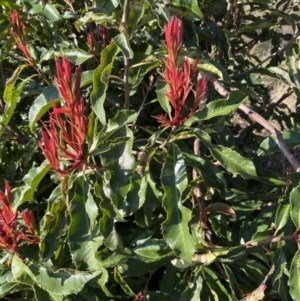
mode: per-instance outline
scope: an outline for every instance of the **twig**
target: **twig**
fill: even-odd
[[[197,201],[197,202],[199,209],[200,224],[204,227],[202,228],[205,229],[207,216],[207,213],[205,209],[205,204],[201,190],[199,185],[196,185],[198,186],[194,189],[193,193]],[[200,156],[201,152],[200,147],[201,149],[201,142],[199,138],[196,138],[194,142],[193,148],[195,156]],[[206,88],[203,95],[202,94],[201,100],[199,104],[199,110],[201,110],[205,105],[207,101],[207,94],[208,90],[206,85]],[[195,180],[198,176],[196,169],[193,169],[192,174],[193,180]],[[202,129],[203,125],[203,121],[198,122],[198,129]],[[203,239],[207,236],[209,235],[207,231],[203,231]],[[195,202],[194,200],[193,203]]]
[[[137,113],[137,118],[138,118],[140,114],[144,107],[144,106],[149,94],[153,87],[153,83],[154,77],[153,75],[150,75],[149,79],[149,83],[146,87],[146,92],[144,96],[143,100],[139,109]],[[136,118],[136,120],[132,125],[131,131],[132,130],[135,128],[135,127],[137,120]]]
[[[129,59],[125,54],[124,56],[124,77],[123,75],[124,89],[125,98],[124,107],[125,109],[129,109],[130,107],[130,89],[128,79],[129,81]],[[130,2],[129,0],[125,0],[125,3],[124,12],[122,16],[122,23],[119,30],[122,34],[127,35],[127,26],[130,9],[129,4],[130,6]]]
[[[124,75],[123,79],[124,83],[125,103],[124,105],[125,109],[129,109],[130,107],[129,89],[128,76],[129,78],[129,60],[125,55],[124,57]]]
[[[253,121],[258,123],[261,125],[271,133],[277,140],[278,145],[285,157],[290,163],[296,172],[300,172],[300,164],[296,158],[294,156],[289,150],[284,141],[281,132],[260,115],[244,104],[240,104],[239,109],[241,110],[249,116]],[[210,75],[209,78],[212,83],[213,83],[216,90],[219,94],[226,98],[228,97],[228,93],[229,93],[218,81],[215,77]]]
[[[109,77],[115,79],[116,79],[121,82],[124,83],[124,78],[122,78],[118,76],[114,75],[110,75]]]
[[[284,236],[280,236],[272,237],[268,239],[260,241],[254,242],[249,242],[245,243],[245,245],[247,248],[252,247],[261,246],[272,243],[276,243],[289,240],[300,240],[300,235],[296,233],[292,233],[294,234]]]
[[[4,87],[5,85],[5,78],[4,74],[3,67],[2,63],[0,63],[0,68],[1,78],[3,85]]]
[[[287,90],[277,101],[270,105],[273,105],[275,107],[279,105],[281,103],[292,94],[294,93],[294,92],[291,88]]]
[[[257,44],[257,40],[258,40],[260,36],[259,36],[255,38],[246,43],[239,47],[235,48],[234,49],[232,52],[234,55],[237,51],[238,52],[248,46],[252,47],[256,42]]]
[[[231,6],[232,5],[231,0],[229,0],[227,5],[226,16],[224,27],[224,30],[227,31],[228,29],[228,25],[230,16]]]
[[[47,78],[44,73],[40,70],[36,63],[33,64],[35,65],[31,65],[41,77],[48,85],[51,85],[51,83]],[[28,61],[14,52],[13,51],[9,51],[9,55],[13,57],[14,58],[19,59],[17,60]]]
[[[275,269],[275,267],[276,266],[272,265],[268,273],[261,284],[260,284],[258,288],[254,290],[251,294],[248,295],[244,298],[239,301],[258,301],[264,299],[265,296],[264,291],[265,291],[267,287],[266,283],[269,278],[273,273]]]
[[[255,66],[245,71],[238,74],[235,74],[230,77],[232,78],[238,77],[249,73],[250,73],[258,68],[263,64],[274,57],[282,52],[289,46],[294,43],[296,39],[300,36],[300,30],[295,34],[294,34],[290,41],[288,41],[285,45],[275,52],[270,55],[262,61]]]
[[[173,126],[171,129],[171,130],[167,138],[166,139],[166,140],[158,147],[162,149],[165,148],[165,147],[172,137],[178,127],[179,126]]]
[[[298,161],[291,152],[290,152],[283,139],[282,133],[260,115],[248,107],[244,104],[239,105],[239,109],[248,114],[251,119],[256,122],[257,122],[270,132],[277,140],[278,145],[281,150],[286,158],[290,163],[293,167],[295,171],[300,172],[300,164]]]
[[[47,83],[50,87],[51,83],[47,78],[43,72],[39,69],[37,65],[33,65],[33,67],[38,73],[46,83]]]
[[[155,148],[153,147],[154,146],[148,147],[143,151],[140,159],[138,164],[136,168],[136,172],[141,176],[143,176],[148,160],[149,157],[154,149],[163,149],[167,144],[170,140],[175,132],[178,126],[173,126],[168,136],[164,142],[159,146]]]

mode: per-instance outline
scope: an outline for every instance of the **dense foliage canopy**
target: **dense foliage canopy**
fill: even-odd
[[[300,300],[300,196],[299,125],[300,117],[299,4],[297,0],[198,0],[83,0],[1,0],[0,5],[0,295],[1,300],[88,301],[108,300],[217,301]]]

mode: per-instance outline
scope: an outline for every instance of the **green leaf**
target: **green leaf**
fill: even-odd
[[[227,301],[225,300],[231,301],[231,296],[230,298],[229,294],[226,289],[217,276],[212,270],[206,267],[204,267],[203,270],[203,276],[205,281],[208,286],[213,297],[213,300],[218,301]]]
[[[179,269],[184,269],[198,265],[209,265],[213,262],[220,256],[228,253],[228,251],[216,251],[212,252],[198,254],[194,254],[192,257],[192,261],[191,263],[186,261],[183,259],[176,258],[171,261],[172,265]]]
[[[37,2],[34,0],[25,1],[28,3],[32,6],[30,11],[28,12],[32,14],[37,14],[42,16],[46,18],[51,22],[56,22],[62,19],[62,18],[57,9],[52,5],[48,3],[45,5],[44,5],[41,3]]]
[[[14,199],[18,200],[14,203],[13,208],[15,210],[21,205],[27,201],[31,201],[38,186],[50,169],[50,164],[49,166],[48,161],[44,161],[39,167],[35,167],[29,170],[27,174],[23,179],[23,181],[27,184],[24,186],[19,186],[12,190],[13,196],[14,194]]]
[[[114,37],[114,41],[116,44],[120,49],[126,58],[132,59],[134,55],[134,54],[130,46],[130,44],[129,40],[126,36],[125,34],[121,33]]]
[[[113,192],[110,186],[110,180],[111,176],[109,172],[105,172],[107,173],[103,173],[103,177],[98,176],[98,180],[94,187],[96,196],[99,197],[100,201],[101,210],[103,210],[109,218],[114,219],[118,221],[124,222],[123,214],[117,208],[113,202],[112,198],[113,196]]]
[[[144,275],[161,267],[167,265],[174,256],[174,255],[170,256],[166,256],[158,258],[153,258],[136,255],[137,256],[130,256],[127,260],[126,262],[121,262],[118,266],[118,270],[125,276],[132,276],[136,277],[140,275]]]
[[[209,147],[210,151],[214,158],[220,162],[223,167],[224,167],[235,176],[238,174],[242,176],[245,179],[257,178],[256,170],[253,162],[249,159],[243,157],[236,152],[226,147],[219,145],[214,145],[205,143],[207,147]]]
[[[284,274],[287,270],[287,262],[285,254],[282,248],[278,250],[277,250],[273,256],[272,257],[272,261],[275,268],[275,269],[272,275],[271,276],[271,282],[273,283],[278,280],[281,282],[282,279]]]
[[[140,200],[139,193],[141,189],[145,189],[147,187],[146,183],[142,181],[140,174],[138,172],[134,172],[131,178],[130,179],[130,185],[125,199],[126,205],[126,215],[129,216],[135,213],[142,205],[144,200]],[[143,183],[143,187],[140,185]]]
[[[187,14],[189,10],[193,12],[195,14],[193,17],[192,15],[190,16],[195,18],[196,15],[200,20],[201,18],[202,20],[204,16],[199,7],[198,4],[197,0],[175,0],[171,2],[169,2],[179,9],[179,12],[182,14]]]
[[[196,15],[201,19],[205,18],[204,17],[202,12],[199,7],[198,2],[197,0],[188,0],[189,3],[191,3],[191,8],[192,12]],[[185,2],[187,2],[186,0]]]
[[[286,201],[281,201],[279,204],[276,214],[275,224],[276,226],[277,231],[281,229],[285,226],[288,221],[290,217],[290,212],[291,206],[290,204],[285,202]]]
[[[155,259],[155,258],[159,259],[160,257],[167,256],[171,256],[174,254],[172,250],[169,247],[167,243],[163,240],[153,239],[148,240],[142,244],[140,244],[135,248],[132,250],[138,255],[142,256]]]
[[[135,293],[132,290],[128,284],[124,279],[117,269],[115,267],[114,274],[114,278],[116,281],[121,287],[124,292],[128,295],[132,297],[135,297]]]
[[[209,149],[213,157],[221,163],[221,165],[235,176],[238,174],[242,176],[245,179],[250,179],[257,178],[256,170],[254,165],[252,161],[248,159],[243,157],[236,152],[228,148],[221,145],[214,145],[210,142],[210,138],[207,134],[200,130],[195,128],[190,128],[196,135]]]
[[[149,170],[149,164],[145,169],[145,171],[142,178],[141,183],[140,189],[138,193],[139,199],[140,204],[142,204],[141,208],[137,211],[135,215],[136,221],[141,227],[145,227],[149,226],[152,221],[153,211],[156,207],[161,206],[161,201],[162,193],[157,187]],[[152,201],[146,201],[150,199]]]
[[[202,273],[193,273],[191,276],[192,279],[188,281],[188,284],[186,288],[182,294],[180,301],[199,301],[201,297],[200,296],[203,285],[203,278],[201,274]]]
[[[285,49],[286,57],[286,63],[288,68],[289,74],[293,83],[295,88],[299,91],[300,86],[299,77],[300,73],[298,67],[298,56],[295,51],[291,46],[290,46]]]
[[[76,266],[86,270],[87,269],[92,271],[101,270],[102,268],[101,264],[97,257],[97,251],[102,243],[103,238],[100,232],[98,223],[96,219],[98,214],[98,208],[91,193],[89,184],[83,176],[78,179],[74,189],[74,195],[71,201],[70,210],[70,214],[71,220],[69,232],[69,243],[73,261]]]
[[[117,131],[128,124],[132,123],[136,121],[137,115],[134,111],[126,110],[119,110],[113,118],[109,120],[106,128],[99,132],[95,138],[93,138],[93,141],[89,151],[89,155],[94,156],[98,155],[112,149],[117,146],[126,142],[130,138],[121,136],[113,136],[115,133]]]
[[[42,63],[46,61],[50,61],[49,60],[54,58],[55,54],[54,48],[51,48],[45,51],[41,54],[39,63],[41,64]]]
[[[63,49],[63,54],[68,60],[74,64],[79,65],[83,63],[89,59],[93,57],[94,56],[90,54],[81,49],[75,48],[71,49]]]
[[[121,145],[115,147],[109,152],[101,154],[101,159],[103,166],[112,171],[110,180],[111,194],[113,202],[119,211],[125,214],[127,210],[126,196],[130,188],[130,183],[133,172],[135,170],[136,164],[134,157],[132,153],[133,137],[133,133],[126,125],[117,130],[111,137],[111,139],[118,137],[128,137],[129,139]]]
[[[205,73],[209,73],[212,74],[226,82],[230,83],[230,78],[226,69],[221,65],[220,65],[216,62],[207,62],[209,61],[203,62],[201,61],[197,66],[199,70]]]
[[[279,285],[279,292],[280,296],[282,299],[282,301],[292,301],[292,299],[289,289],[290,291],[290,288],[288,282],[288,276],[284,274],[283,274],[280,280]]]
[[[104,103],[106,95],[106,91],[108,87],[109,79],[110,74],[117,54],[119,50],[115,42],[112,42],[102,51],[100,65],[95,69],[93,77],[93,90],[91,94],[91,101],[93,109],[102,124],[105,125],[106,123],[106,119],[104,107]]]
[[[276,9],[272,9],[264,11],[272,15],[277,17],[278,18],[282,18],[288,24],[292,26],[293,30],[295,30],[295,27],[297,23],[295,19],[292,16],[292,15],[281,10]]]
[[[108,15],[111,15],[120,4],[120,1],[118,0],[95,0],[93,3],[93,7],[97,9],[97,11],[103,12],[104,13]]]
[[[300,250],[298,250],[294,256],[292,260],[291,267],[289,272],[290,272],[289,284],[290,288],[290,293],[294,301],[300,300],[300,280],[299,282],[300,276]]]
[[[183,153],[184,159],[187,165],[196,169],[199,170],[199,171],[203,178],[205,183],[208,187],[213,187],[219,189],[220,191],[226,188],[226,182],[224,177],[220,169],[211,162],[203,157],[198,156],[184,152]]]
[[[89,152],[89,155],[92,156],[98,156],[113,149],[114,148],[123,144],[130,139],[127,137],[119,137],[112,141],[108,141],[108,142],[101,146],[96,148],[96,149]]]
[[[99,252],[99,257],[101,261],[101,263],[105,268],[112,267],[113,267],[119,264],[120,261],[126,261],[126,256],[117,253],[117,252],[109,250],[110,249],[105,248],[105,249]]]
[[[31,285],[35,282],[37,281],[34,274],[31,271],[26,264],[24,264],[20,258],[16,255],[14,255],[12,259],[11,266],[11,271],[16,281],[17,281],[23,284]]]
[[[277,139],[273,136],[268,136],[270,137],[265,138],[262,143],[261,143],[257,152],[258,156],[268,156],[274,153],[279,152],[281,151],[278,145]],[[282,134],[284,141],[289,149],[293,148],[300,144],[300,134],[299,130],[290,130],[286,131],[283,131]]]
[[[282,83],[283,83],[289,86],[289,87],[293,87],[294,85],[290,77],[289,73],[285,70],[279,67],[271,67],[267,70],[274,74],[274,76],[280,79]]]
[[[26,66],[27,65],[21,65],[17,67],[17,68],[13,73],[11,77],[6,82],[3,98],[6,103],[10,103],[12,98],[14,88],[15,88],[16,81],[18,80],[19,76],[22,71]]]
[[[42,220],[42,225],[40,231],[41,242],[40,243],[40,250],[39,255],[42,260],[46,261],[54,255],[56,250],[61,248],[64,243],[61,238],[61,233],[63,233],[67,223],[66,211],[67,207],[65,199],[63,199],[61,192],[61,187],[57,186],[52,193],[48,200],[48,206],[47,211],[44,216]]]
[[[161,77],[157,80],[156,87],[156,91],[159,102],[161,106],[168,114],[170,116],[172,108],[171,110],[171,107],[170,102],[168,98],[165,94],[169,89],[169,85],[164,81],[163,81]]]
[[[260,285],[269,271],[266,267],[266,264],[263,263],[255,258],[256,259],[251,259],[248,257],[243,260],[234,261],[231,266],[234,266],[235,270],[239,269],[242,272],[254,282]],[[260,300],[262,299],[257,299]]]
[[[38,286],[36,285],[34,285],[33,288],[36,299],[36,300],[51,301],[71,301],[71,300],[68,296],[64,296],[56,295],[55,292],[50,292],[46,291]]]
[[[208,103],[202,110],[197,112],[190,118],[185,122],[185,126],[189,126],[197,121],[206,120],[219,116],[229,115],[236,109],[237,109],[240,104],[248,100],[248,98],[244,92],[237,90],[229,93],[227,99],[222,99],[213,101]]]
[[[56,295],[63,296],[77,293],[81,291],[88,281],[98,276],[102,271],[88,272],[83,272],[76,270],[70,270],[72,269],[65,270],[61,269],[55,272],[50,265],[44,265],[46,266],[36,264],[26,259],[26,264],[20,260],[16,254],[12,260],[12,272],[16,280],[29,285],[33,285],[34,283],[43,289]]]
[[[40,166],[30,169],[28,173],[25,175],[23,179],[22,179],[24,183],[33,188],[36,189],[38,185],[50,168],[48,162],[46,161],[44,161]]]
[[[300,227],[300,201],[299,203],[300,197],[300,186],[297,186],[291,191],[290,196],[291,211],[290,212],[292,221],[293,221],[297,229],[299,229]]]
[[[238,34],[242,33],[246,33],[253,32],[259,29],[267,28],[268,29],[273,26],[274,26],[274,23],[266,20],[264,19],[256,21],[255,21],[249,24],[240,26],[239,30],[237,32]]]
[[[145,75],[149,73],[161,65],[161,60],[152,55],[147,55],[145,59],[141,61],[137,64],[132,66],[131,67],[129,71],[129,76],[132,83],[131,86],[130,92],[130,96],[134,95],[136,93],[140,86],[141,82],[145,80]]]
[[[144,16],[146,4],[142,2],[137,1],[135,2],[131,2],[130,5],[128,20],[127,25],[127,32],[129,36],[132,36],[134,33],[136,29],[137,25],[143,17]]]
[[[9,283],[5,283],[1,285],[0,286],[0,298],[3,300],[8,299],[4,297],[7,296],[5,295],[11,294],[15,292],[21,291],[22,289],[22,285],[21,285],[17,282],[7,282]]]
[[[206,210],[208,213],[211,212],[215,212],[222,213],[226,215],[231,215],[233,217],[237,216],[236,215],[234,210],[228,205],[224,203],[219,202],[215,202],[206,206]]]
[[[38,119],[42,117],[52,106],[51,100],[52,101],[53,101],[59,98],[59,93],[57,87],[56,87],[52,85],[46,87],[39,96],[35,99],[33,104],[30,108],[28,117],[30,130],[33,132],[34,131],[34,127]]]
[[[80,23],[85,24],[89,23],[94,22],[97,24],[103,24],[103,25],[107,23],[107,22],[111,22],[111,18],[105,14],[103,13],[95,13],[91,11],[88,11],[84,16],[79,19],[76,23]]]
[[[87,70],[89,71],[85,71],[81,73],[81,78],[80,87],[82,88],[86,86],[91,85],[93,81],[93,72],[95,71],[91,70]]]
[[[236,301],[242,299],[243,295],[243,294],[238,283],[236,278],[234,274],[228,266],[229,265],[223,264],[224,272],[225,272],[228,279],[231,291],[231,293],[233,301]]]
[[[114,220],[109,217],[105,212],[103,212],[100,221],[100,230],[104,238],[103,242],[104,244],[109,250],[114,251],[120,252],[122,251],[124,247],[123,243],[122,238],[117,231],[115,225]]]
[[[161,181],[164,191],[163,204],[167,212],[167,218],[162,227],[163,235],[170,247],[174,250],[175,254],[189,262],[192,262],[192,256],[195,251],[195,242],[193,237],[190,233],[188,224],[191,218],[191,214],[190,210],[182,206],[182,195],[188,184],[185,164],[182,153],[175,144],[171,143],[168,148],[168,155],[163,167],[161,177]]]
[[[14,72],[11,78],[6,81],[5,89],[4,91],[3,98],[6,104],[4,113],[0,120],[2,125],[6,126],[9,122],[15,110],[17,103],[20,99],[20,95],[24,87],[24,82],[27,83],[27,81],[24,81],[20,86],[16,88],[16,83],[22,70],[27,66],[25,65],[21,65],[17,67],[17,68]]]

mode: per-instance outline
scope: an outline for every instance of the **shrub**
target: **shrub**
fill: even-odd
[[[1,2],[1,84],[0,173],[1,177],[0,206],[0,297],[11,300],[167,300],[244,300],[299,300],[299,260],[300,196],[298,151],[296,147],[300,140],[298,125],[299,67],[298,24],[299,18],[297,1],[159,1],[155,0],[125,1],[46,1],[25,0]],[[291,97],[295,98],[296,106],[291,107]]]

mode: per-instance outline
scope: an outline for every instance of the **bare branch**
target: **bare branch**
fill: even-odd
[[[150,75],[149,79],[149,83],[146,87],[146,92],[145,92],[143,100],[139,109],[137,113],[137,118],[135,122],[134,122],[132,126],[132,130],[134,129],[138,118],[140,115],[145,105],[145,103],[147,99],[149,94],[153,87],[154,76],[152,75]]]
[[[264,291],[265,291],[267,287],[266,283],[269,278],[273,273],[275,269],[275,267],[276,266],[272,265],[268,273],[261,284],[260,284],[258,288],[256,289],[250,294],[244,298],[239,301],[258,301],[264,299],[265,296]]]
[[[228,30],[228,26],[230,15],[231,7],[232,5],[231,0],[229,0],[227,4],[226,16],[225,23],[225,28],[224,28],[226,32]]]
[[[292,233],[294,234],[284,236],[280,236],[272,237],[268,239],[260,241],[255,242],[251,242],[251,241],[246,243],[245,245],[247,248],[250,247],[260,246],[272,243],[276,243],[289,240],[297,240],[298,242],[299,236],[297,233]]]
[[[300,36],[300,31],[299,31],[295,34],[294,34],[290,41],[287,42],[283,47],[279,48],[279,50],[273,53],[259,63],[255,66],[245,71],[238,74],[235,74],[230,77],[232,78],[238,77],[249,73],[250,73],[255,70],[261,66],[266,62],[276,56],[282,52],[289,46],[294,43],[296,39]]]
[[[123,59],[124,63],[124,74],[123,78],[124,86],[124,92],[125,98],[124,107],[125,109],[129,109],[130,107],[130,88],[128,80],[129,80],[129,59],[125,54]],[[119,28],[120,32],[126,35],[127,35],[127,25],[129,16],[130,8],[130,1],[128,0],[125,1],[124,13],[123,13],[121,26]]]
[[[284,141],[281,132],[260,115],[250,108],[244,104],[240,104],[239,109],[241,110],[249,116],[253,121],[258,123],[261,125],[271,133],[277,140],[278,145],[285,157],[290,163],[296,172],[300,172],[300,164],[298,161],[290,151]],[[209,80],[213,83],[216,90],[219,94],[226,98],[227,97],[229,92],[221,85],[215,77],[210,75]]]

